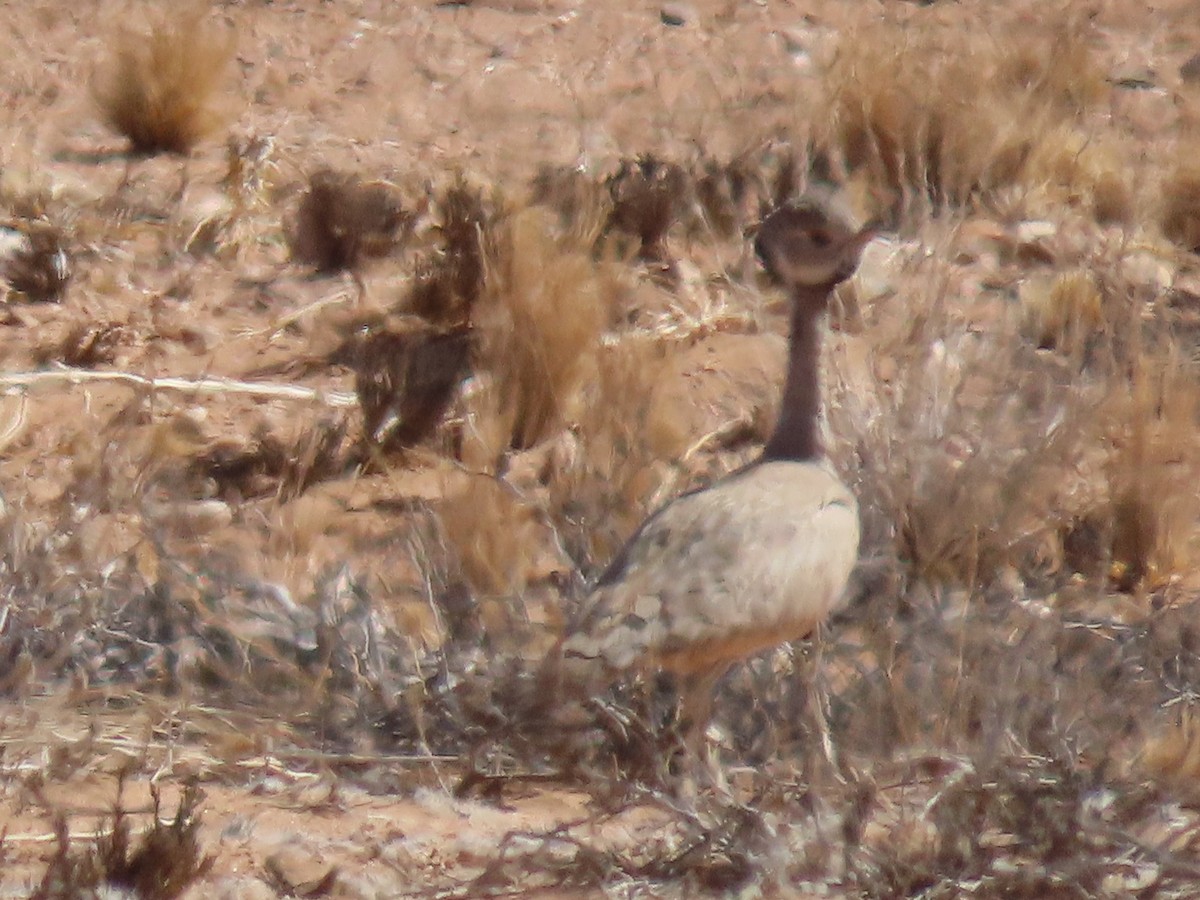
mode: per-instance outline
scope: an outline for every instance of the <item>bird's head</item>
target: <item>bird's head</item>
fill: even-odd
[[[768,215],[760,225],[754,244],[756,253],[768,275],[790,289],[823,289],[827,291],[853,274],[863,249],[876,233],[874,228],[853,229],[825,204],[810,198],[802,198],[780,207]]]

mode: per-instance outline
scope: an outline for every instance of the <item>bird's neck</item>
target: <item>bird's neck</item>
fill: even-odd
[[[820,458],[822,451],[818,430],[818,417],[820,406],[819,375],[820,353],[819,310],[823,308],[827,288],[797,289],[793,301],[788,366],[779,418],[774,431],[764,448],[762,461],[783,460],[805,461]],[[806,292],[821,293],[820,297],[803,296]]]

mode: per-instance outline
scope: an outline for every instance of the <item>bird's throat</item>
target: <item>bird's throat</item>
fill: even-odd
[[[820,354],[819,311],[824,305],[817,297],[793,297],[793,307],[787,372],[779,418],[774,431],[764,448],[762,460],[814,460],[822,455],[818,424],[820,404],[819,376]],[[826,295],[827,289],[817,289]]]

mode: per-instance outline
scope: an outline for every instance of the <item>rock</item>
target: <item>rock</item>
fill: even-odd
[[[779,30],[778,35],[783,45],[785,52],[792,56],[807,56],[810,52],[810,46],[812,38],[811,32],[805,29],[792,27]]]
[[[1027,220],[1020,223],[1016,229],[1016,238],[1018,243],[1023,244],[1031,243],[1053,237],[1057,234],[1058,228],[1053,222],[1042,220]]]
[[[16,258],[31,251],[32,247],[30,240],[22,231],[8,226],[0,226],[0,263]]]
[[[1200,52],[1197,52],[1181,65],[1179,72],[1181,78],[1188,83],[1200,83]]]
[[[214,884],[205,880],[190,887],[184,896],[184,900],[277,900],[279,894],[262,881],[250,876],[226,876]]]
[[[674,27],[680,27],[695,23],[697,19],[697,11],[691,4],[677,2],[665,3],[660,9],[660,17],[663,24]]]
[[[1128,254],[1121,262],[1122,272],[1130,282],[1160,292],[1164,291],[1172,286],[1175,280],[1175,269],[1154,252],[1139,250]]]
[[[881,237],[876,237],[867,244],[860,257],[860,262],[852,281],[856,297],[861,302],[869,302],[894,292],[896,287],[896,275],[902,262],[901,245],[894,241]]]
[[[1020,223],[1016,227],[1010,252],[1016,261],[1025,265],[1039,265],[1053,263],[1057,257],[1054,241],[1058,234],[1058,227],[1052,222],[1041,220],[1028,220]]]
[[[287,846],[267,857],[264,867],[273,882],[293,896],[324,896],[332,890],[337,883],[338,869],[322,861],[311,849],[303,849],[297,846]]]
[[[221,500],[211,499],[165,503],[147,500],[145,506],[146,513],[151,520],[163,525],[169,525],[186,533],[196,535],[210,533],[233,523],[233,512],[230,506]]]
[[[1126,64],[1111,73],[1109,81],[1116,87],[1128,90],[1149,90],[1155,88],[1157,76],[1153,69],[1141,64]]]

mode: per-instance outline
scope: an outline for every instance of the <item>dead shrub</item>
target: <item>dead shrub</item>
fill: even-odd
[[[350,363],[355,372],[355,389],[363,412],[365,437],[367,442],[384,450],[411,446],[427,438],[441,421],[468,373],[470,364],[471,334],[467,327],[445,330],[396,321],[371,330],[357,342],[351,354]]]
[[[485,271],[484,240],[501,214],[504,201],[472,184],[460,175],[433,204],[441,246],[435,254],[419,265],[413,286],[403,305],[405,309],[441,327],[460,327],[470,322],[472,310],[483,288]]]
[[[71,257],[68,253],[66,236],[62,230],[44,221],[28,221],[15,229],[2,229],[14,232],[17,237],[11,252],[0,251],[0,274],[11,290],[33,302],[56,302],[62,299],[72,275]]]
[[[757,204],[765,199],[766,190],[761,175],[747,153],[726,162],[709,157],[700,160],[695,180],[696,203],[705,225],[714,234],[722,238],[740,240],[742,229],[762,213]]]
[[[53,345],[38,348],[33,355],[38,364],[59,363],[78,368],[93,368],[114,363],[120,350],[131,340],[131,328],[111,322],[85,322],[72,326],[61,340]]]
[[[612,203],[606,230],[620,232],[636,239],[635,255],[641,261],[670,265],[665,240],[668,232],[684,210],[690,186],[689,175],[680,165],[649,154],[622,161],[618,170],[606,182]]]
[[[167,5],[147,17],[142,27],[128,25],[121,28],[112,39],[112,58],[102,65],[92,92],[106,124],[128,138],[135,152],[145,154],[164,152],[184,154],[220,127],[225,117],[218,100],[226,78],[226,69],[234,54],[235,40],[233,32],[210,21],[207,8],[198,4],[184,10]]]
[[[1112,451],[1107,463],[1108,506],[1091,514],[1093,519],[1097,516],[1111,539],[1112,576],[1119,587],[1158,586],[1174,575],[1193,571],[1197,552],[1195,532],[1200,519],[1200,443],[1196,435],[1197,414],[1200,410],[1200,390],[1196,387],[1194,370],[1172,358],[1162,359],[1145,358],[1129,391],[1111,397],[1107,415]]]
[[[290,252],[296,260],[313,265],[320,273],[354,268],[366,258],[385,256],[400,243],[413,218],[404,208],[397,193],[387,183],[363,181],[355,175],[323,169],[311,175],[308,189],[300,203],[289,237]]]
[[[41,881],[30,896],[39,900],[99,896],[128,891],[133,896],[147,900],[173,900],[210,872],[216,859],[201,852],[198,837],[200,818],[196,812],[202,796],[195,784],[185,787],[173,820],[161,819],[161,798],[158,786],[152,785],[151,826],[135,844],[132,837],[129,815],[119,797],[110,816],[108,833],[100,836],[95,843],[79,847],[72,847],[65,818],[56,821],[56,845],[54,854]]]
[[[219,496],[228,502],[239,503],[249,498],[273,495],[284,501],[297,497],[312,485],[334,476],[347,466],[345,446],[348,426],[344,418],[326,415],[305,423],[293,434],[281,435],[262,429],[256,434],[233,440],[215,442],[192,458],[188,467],[190,476],[211,482]]]
[[[852,390],[837,384],[829,410],[835,436],[856,441],[835,451],[853,454],[870,555],[872,545],[903,560],[920,581],[964,586],[989,584],[1011,570],[1034,582],[1057,574],[1101,577],[1110,570],[1118,588],[1152,587],[1188,570],[1197,552],[1191,536],[1200,517],[1200,497],[1193,487],[1200,472],[1200,449],[1194,435],[1200,397],[1191,385],[1195,375],[1172,349],[1164,325],[1148,317],[1140,294],[1109,271],[1094,266],[1029,278],[1020,290],[1022,305],[978,332],[966,326],[947,302],[945,284],[910,282],[894,301],[908,313],[898,320],[881,307],[867,311],[864,337],[898,377]]]
[[[475,369],[487,379],[478,396],[483,405],[474,423],[478,434],[489,428],[496,433],[484,442],[495,455],[510,447],[524,450],[577,418],[582,411],[584,386],[595,377],[600,339],[611,308],[613,284],[585,249],[556,236],[547,220],[548,210],[530,206],[498,223],[489,239],[483,290],[472,316],[478,339]]]

